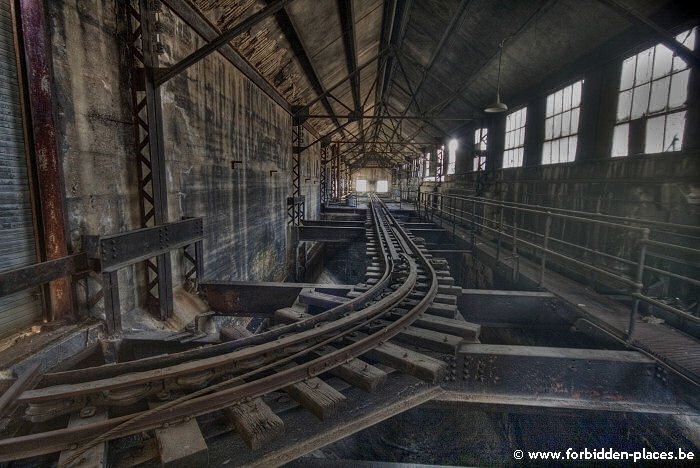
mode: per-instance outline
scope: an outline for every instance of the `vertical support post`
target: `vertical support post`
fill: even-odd
[[[118,271],[104,272],[102,276],[103,282],[103,291],[105,314],[105,318],[108,335],[113,336],[121,333],[121,317],[119,293],[118,278]]]
[[[304,205],[301,190],[301,166],[300,162],[303,143],[303,125],[293,125],[292,137],[293,141],[292,146],[292,196],[288,202],[288,224],[295,226],[299,226],[304,216]]]
[[[545,228],[543,242],[543,248],[541,254],[541,259],[539,277],[539,286],[543,287],[546,265],[546,259],[548,246],[548,242],[550,233],[551,225],[551,214],[548,210],[545,222]]]
[[[322,144],[321,152],[320,171],[320,193],[321,207],[324,208],[327,206],[328,200],[328,186],[327,173],[328,153],[329,147]]]
[[[500,259],[501,244],[502,242],[503,228],[505,208],[501,205],[498,233],[497,241],[496,258],[496,263],[498,263]]]
[[[28,100],[33,148],[33,152],[36,156],[35,170],[38,183],[44,252],[42,256],[46,260],[56,259],[68,255],[68,242],[65,226],[64,195],[62,164],[56,140],[57,131],[53,113],[52,72],[51,45],[48,38],[47,16],[43,0],[25,0],[17,3],[19,7],[19,19],[21,24],[23,53],[26,66],[26,79],[28,90]],[[72,286],[70,276],[51,281],[47,290],[48,320],[74,319]]]
[[[197,273],[197,281],[201,283],[201,282],[204,277],[204,259],[203,242],[204,241],[200,240],[195,242],[195,258]]]
[[[641,294],[643,289],[643,279],[644,269],[647,247],[647,242],[649,238],[649,234],[650,230],[645,227],[642,231],[639,243],[640,243],[640,250],[636,274],[634,292],[636,294]],[[634,335],[636,319],[637,319],[640,301],[639,298],[635,297],[631,311],[628,329],[627,344],[631,343]]]
[[[517,210],[514,210],[513,232],[512,241],[512,281],[515,283],[517,280],[518,275],[519,265],[517,250],[517,234],[518,224],[516,218]],[[516,263],[518,263],[518,268],[516,268]]]
[[[155,83],[155,74],[158,67],[158,54],[160,45],[157,39],[156,26],[159,3],[146,0],[130,0],[124,4],[127,12],[129,27],[129,46],[131,54],[132,88],[132,99],[137,157],[137,168],[139,191],[139,199],[142,227],[156,226],[168,222],[168,215],[161,96],[161,90]],[[169,252],[152,259],[146,260],[147,290],[150,309],[156,309],[161,320],[171,318],[173,311],[172,278],[170,256]]]

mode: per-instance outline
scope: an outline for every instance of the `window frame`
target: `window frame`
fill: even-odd
[[[502,168],[507,169],[519,167],[523,167],[524,163],[524,159],[525,144],[527,136],[527,112],[528,106],[525,105],[513,110],[505,116],[505,124],[504,145],[502,161]],[[515,135],[515,133],[522,131],[522,139],[518,133],[518,144],[513,146],[509,146],[509,134]],[[509,130],[508,125],[509,118],[512,117],[515,119],[517,114],[519,120],[522,120],[522,125],[515,126]],[[508,152],[513,152],[518,155],[518,158],[514,159],[514,165],[506,164]],[[520,117],[520,113],[522,113],[522,118]],[[514,125],[518,125],[517,121]]]
[[[583,95],[585,83],[585,77],[571,81],[548,94],[545,100],[544,136],[540,161],[542,165],[562,164],[575,162],[578,149],[578,138],[581,125],[583,107]],[[562,159],[562,141],[566,141],[566,155],[569,159]],[[555,144],[557,148],[557,161],[553,160]],[[568,123],[567,134],[564,130],[564,120]],[[576,115],[576,129],[573,128],[574,115]],[[557,120],[559,129],[556,137]]]

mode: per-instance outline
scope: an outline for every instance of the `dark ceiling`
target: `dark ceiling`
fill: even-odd
[[[355,165],[364,165],[378,154],[388,163],[394,163],[405,155],[418,153],[418,147],[444,138],[471,119],[484,118],[483,108],[495,98],[499,44],[504,41],[501,80],[501,93],[504,101],[523,92],[630,27],[630,20],[600,0],[292,0],[285,8],[235,39],[232,44],[291,104],[305,106],[311,103],[309,123],[323,136],[332,132],[332,140],[342,141],[344,156]],[[227,29],[276,2],[272,0],[196,0],[195,5],[222,29]],[[668,2],[663,0],[624,0],[636,14],[647,17]],[[348,123],[348,114],[359,109],[363,118]]]

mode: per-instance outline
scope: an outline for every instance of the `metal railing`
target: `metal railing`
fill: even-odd
[[[684,288],[697,296],[700,282],[697,278],[662,268],[661,264],[673,264],[681,268],[700,269],[700,249],[693,247],[700,244],[700,226],[685,225],[651,220],[642,220],[610,215],[496,200],[470,196],[454,196],[431,192],[422,192],[413,198],[419,217],[452,227],[453,234],[458,226],[468,230],[473,246],[477,236],[495,244],[496,261],[511,259],[514,282],[518,280],[521,254],[538,262],[538,284],[544,286],[548,259],[558,259],[557,267],[568,264],[574,267],[574,272],[599,275],[622,287],[622,292],[633,300],[628,331],[628,340],[632,339],[641,301],[670,313],[694,325],[700,324],[700,316],[645,294],[645,275],[653,274],[665,277],[670,281],[681,282]],[[670,236],[682,239],[683,245],[666,241]],[[510,257],[502,258],[504,248],[510,243]],[[700,308],[700,299],[695,307]]]

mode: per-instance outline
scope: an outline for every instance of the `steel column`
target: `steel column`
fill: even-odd
[[[155,72],[158,68],[157,54],[159,45],[155,33],[159,3],[146,0],[130,0],[126,6],[129,23],[129,45],[132,62],[132,101],[134,113],[139,185],[141,220],[142,227],[149,227],[166,223],[168,219],[164,149],[160,88],[155,84]],[[164,320],[172,316],[173,308],[171,263],[169,252],[146,260],[147,289],[149,308],[157,310],[160,318]]]
[[[19,8],[28,93],[28,99],[36,175],[38,182],[42,230],[43,234],[43,260],[53,260],[68,256],[68,240],[66,236],[62,163],[58,150],[56,139],[58,132],[53,115],[52,74],[51,44],[48,39],[47,18],[43,0],[26,0],[18,2]],[[67,319],[74,319],[71,279],[67,276],[53,280],[47,288],[48,320]]]

